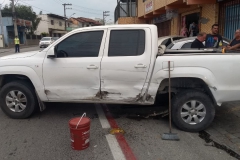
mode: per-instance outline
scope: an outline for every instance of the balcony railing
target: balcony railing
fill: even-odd
[[[133,2],[130,0],[125,0],[124,2],[118,2],[118,5],[116,6],[114,15],[115,17],[115,22],[119,19],[117,18],[124,17],[135,17],[136,15],[136,2]],[[130,1],[132,2],[128,2]]]

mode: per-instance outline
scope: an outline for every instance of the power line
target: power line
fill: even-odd
[[[56,0],[52,0],[55,2],[60,5],[62,5]]]
[[[97,11],[102,12],[102,10],[94,9],[89,8],[81,6],[74,4],[73,5],[75,6],[86,9],[90,10],[94,10]]]
[[[78,5],[72,3],[73,6],[85,9],[90,10],[97,11],[102,13],[103,10],[95,9],[82,6]],[[58,0],[61,1],[63,0]]]
[[[3,5],[5,1],[6,0],[2,0],[4,1],[0,4]]]
[[[30,6],[38,9],[42,11],[45,11],[51,13],[52,13],[54,12],[52,12],[44,9],[42,9],[40,8],[29,4],[20,0],[21,3],[24,3]],[[55,14],[56,14],[58,13],[54,13]]]
[[[72,10],[74,10],[80,12],[92,14],[99,15],[101,15],[101,13],[96,13],[92,12],[84,11],[77,9],[73,8]]]
[[[103,10],[93,9],[81,6],[74,4],[72,5],[80,8],[91,10],[94,10],[102,13]]]

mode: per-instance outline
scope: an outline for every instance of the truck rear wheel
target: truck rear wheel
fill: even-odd
[[[0,105],[3,112],[10,117],[16,119],[22,119],[27,118],[31,115],[32,115],[36,108],[37,104],[37,99],[35,94],[34,89],[31,85],[23,81],[16,81],[14,82],[10,82],[3,86],[0,92]]]
[[[188,90],[181,92],[174,97],[172,101],[172,116],[173,122],[179,129],[190,132],[197,132],[206,129],[212,122],[214,118],[215,114],[215,108],[212,101],[207,95],[200,91],[196,90]]]

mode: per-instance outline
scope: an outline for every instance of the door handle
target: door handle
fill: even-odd
[[[98,67],[94,65],[91,65],[87,66],[87,69],[98,69]]]
[[[146,68],[147,66],[143,64],[139,64],[135,65],[135,68]]]

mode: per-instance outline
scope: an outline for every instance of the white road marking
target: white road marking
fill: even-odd
[[[110,125],[105,115],[105,113],[104,113],[100,104],[95,104],[95,107],[99,117],[100,122],[102,126],[102,128],[106,128],[104,129],[109,128],[110,128]]]
[[[126,160],[126,159],[120,147],[118,142],[117,141],[116,137],[113,135],[109,134],[105,136],[107,137],[106,138],[111,151],[114,158],[114,160]]]

